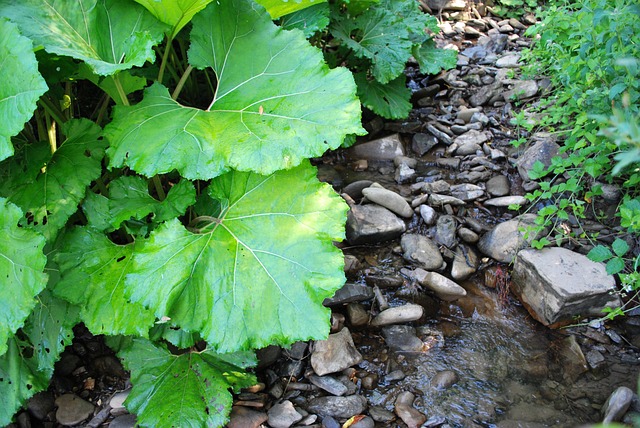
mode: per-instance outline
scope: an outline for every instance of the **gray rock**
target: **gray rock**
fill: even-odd
[[[283,402],[278,402],[271,407],[267,413],[268,417],[268,424],[274,428],[288,428],[302,419],[304,416],[297,412],[294,407],[292,402],[288,400],[281,401]]]
[[[457,119],[461,120],[466,123],[470,122],[472,116],[476,113],[477,113],[481,112],[481,108],[476,107],[474,108],[467,108],[461,107],[461,109],[457,112],[456,117]]]
[[[533,97],[538,94],[539,88],[537,82],[533,80],[520,80],[516,81],[511,89],[504,92],[503,97],[507,100],[522,100],[527,99]]]
[[[404,234],[401,239],[401,246],[404,252],[403,257],[408,261],[415,263],[428,270],[439,269],[443,263],[443,258],[436,244],[431,240],[425,236],[416,234]]]
[[[368,412],[373,419],[377,422],[384,423],[388,423],[392,422],[396,418],[394,414],[387,410],[382,407],[377,406],[373,406],[368,409]]]
[[[488,51],[495,54],[499,54],[503,52],[507,46],[508,42],[508,36],[498,33],[494,33],[487,36],[481,37],[478,41],[478,45],[482,46]]]
[[[356,303],[350,303],[347,307],[347,316],[351,325],[357,327],[366,325],[369,321],[369,314],[366,310],[362,304]]]
[[[462,227],[458,229],[458,235],[463,242],[471,244],[474,244],[478,242],[479,238],[478,234],[472,230],[464,227]]]
[[[439,217],[436,224],[436,228],[435,239],[438,243],[447,247],[448,248],[452,248],[457,244],[456,235],[457,222],[454,216],[448,215],[444,215]]]
[[[528,148],[518,160],[516,166],[517,164],[518,171],[523,180],[529,180],[529,172],[537,161],[539,161],[547,168],[551,163],[552,158],[558,156],[560,146],[552,140],[542,140],[537,142],[531,147]]]
[[[452,264],[451,275],[454,280],[463,280],[471,276],[477,271],[478,264],[478,257],[473,249],[465,246],[459,246],[456,250],[453,262]]]
[[[47,391],[43,391],[36,394],[29,399],[27,404],[27,408],[30,414],[35,418],[39,420],[45,419],[49,413],[54,409],[55,405],[54,398],[51,392]]]
[[[338,290],[336,292],[333,297],[325,299],[323,303],[324,306],[335,306],[342,305],[347,303],[365,301],[373,298],[373,291],[371,287],[361,284],[347,282]]]
[[[427,127],[427,131],[437,138],[439,141],[446,145],[451,145],[453,141],[451,137],[446,133],[438,129],[433,125],[428,123]]]
[[[329,335],[327,340],[317,341],[314,344],[314,348],[311,357],[311,365],[317,375],[322,376],[326,374],[338,372],[357,364],[362,361],[362,356],[356,349],[350,333],[347,328],[343,328],[340,332]]]
[[[479,198],[484,195],[484,190],[479,186],[469,183],[460,184],[451,186],[451,195],[466,202],[474,200]]]
[[[381,312],[372,320],[371,325],[374,326],[383,326],[414,321],[420,319],[424,313],[423,307],[419,305],[411,303],[387,309]]]
[[[363,197],[362,190],[372,185],[374,181],[366,180],[359,180],[349,184],[343,188],[342,193],[346,193],[348,195],[355,201],[360,201]]]
[[[418,156],[422,156],[428,152],[439,143],[435,136],[429,134],[421,133],[415,133],[412,139],[412,149]]]
[[[633,399],[634,395],[633,391],[627,387],[621,386],[616,389],[609,397],[603,406],[602,411],[604,416],[603,421],[604,424],[611,422],[621,421],[623,416],[627,411]]]
[[[427,0],[427,4],[432,10],[437,12],[441,10],[448,10],[459,11],[464,10],[468,7],[464,0],[449,0],[445,1],[441,0]]]
[[[126,414],[115,417],[109,424],[109,428],[133,428],[137,426],[137,419],[136,415],[132,414]],[[245,428],[253,428],[259,426],[262,422],[257,425],[243,424],[242,427]],[[226,426],[229,428],[239,428],[239,425],[233,426],[231,423]],[[266,414],[263,421],[266,421]]]
[[[332,417],[331,416],[327,416],[323,418],[322,423],[322,428],[341,428],[341,424]]]
[[[425,202],[434,207],[442,207],[445,205],[460,206],[465,205],[465,202],[453,196],[436,194],[429,194]]]
[[[531,235],[526,241],[524,237],[525,233],[523,229],[533,225],[536,218],[536,214],[525,214],[510,220],[499,224],[481,237],[478,243],[478,249],[483,253],[500,262],[507,263],[511,263],[518,251],[528,246],[530,241],[537,237]]]
[[[374,420],[370,417],[366,416],[361,419],[354,423],[354,424],[350,425],[350,428],[375,428],[375,424]]]
[[[507,177],[503,175],[496,175],[486,182],[486,188],[487,192],[491,195],[496,197],[505,196],[509,195],[510,191],[510,186],[509,181]]]
[[[442,194],[446,194],[450,192],[451,186],[449,183],[443,180],[440,180],[429,183],[423,183],[421,190],[425,193],[431,194],[433,193]]]
[[[451,280],[436,272],[428,272],[418,268],[419,269],[414,270],[412,275],[416,279],[418,283],[433,291],[440,299],[447,301],[452,301],[467,295],[466,290]]]
[[[523,206],[529,203],[526,198],[522,196],[502,196],[504,197],[499,197],[486,200],[484,203],[485,206],[502,207],[507,207],[511,205],[516,205]]]
[[[435,224],[437,218],[437,214],[435,210],[431,207],[427,205],[420,205],[419,212],[426,225],[431,225]]]
[[[541,250],[528,249],[520,251],[514,265],[512,276],[512,290],[535,319],[546,325],[554,325],[573,320],[577,316],[602,315],[602,308],[614,308],[620,306],[620,299],[616,293],[615,280],[612,275],[608,275],[603,264],[593,262],[585,256],[563,248],[545,248]]]
[[[64,394],[56,399],[55,402],[58,408],[56,412],[56,421],[63,425],[69,426],[81,423],[92,415],[95,407],[92,403],[87,402],[74,394]]]
[[[131,388],[126,390],[120,391],[115,394],[114,395],[109,402],[110,407],[113,409],[125,409],[124,402],[131,392]]]
[[[330,376],[322,376],[312,375],[308,377],[311,383],[335,396],[340,396],[345,395],[348,391],[347,387],[343,383],[336,379]]]
[[[413,401],[415,400],[415,396],[410,392],[404,391],[399,393],[396,399],[394,409],[397,416],[406,424],[408,428],[418,428],[427,420],[426,416],[413,407]]]
[[[528,28],[527,27],[515,18],[510,18],[508,22],[513,28],[520,30],[525,30]]]
[[[471,130],[466,133],[459,136],[454,139],[454,143],[458,144],[460,147],[468,145],[475,145],[479,147],[485,142],[489,140],[489,138],[485,132],[480,132],[475,130]]]
[[[605,357],[598,350],[593,349],[589,351],[588,351],[585,357],[587,361],[587,362],[592,369],[596,369],[605,363]]]
[[[489,119],[485,114],[481,112],[478,112],[473,114],[470,120],[470,123],[479,123],[483,125],[483,127],[488,125],[490,120]]]
[[[504,34],[512,33],[514,30],[514,29],[511,25],[507,24],[500,26],[499,31]]]
[[[396,169],[394,178],[397,183],[401,184],[409,182],[414,179],[416,175],[416,171],[403,162]]]
[[[392,326],[387,326],[382,329],[382,335],[386,344],[392,351],[401,352],[422,352],[424,349],[424,343],[417,337],[415,328],[405,325],[390,325]]]
[[[406,218],[411,218],[413,215],[413,211],[407,201],[400,195],[390,190],[376,187],[369,187],[362,190],[363,195],[369,200],[388,209],[396,214]]]
[[[440,390],[447,389],[457,383],[459,379],[458,375],[452,370],[444,370],[439,372],[431,379],[430,383],[433,388]]]
[[[347,155],[353,159],[380,160],[392,160],[397,156],[403,155],[405,154],[403,145],[399,134],[392,134],[392,135],[367,142],[354,145],[347,150]]]
[[[340,397],[331,396],[315,398],[309,401],[308,410],[323,417],[329,416],[340,419],[348,419],[355,415],[362,414],[366,409],[367,400],[363,396],[357,395],[350,395],[352,396]]]
[[[516,68],[520,67],[519,60],[521,55],[517,54],[508,54],[498,59],[495,63],[496,67],[503,68]]]
[[[394,239],[401,235],[406,229],[405,223],[397,217],[394,213],[383,207],[371,204],[372,205],[355,206],[351,208],[347,217],[346,232],[347,239],[350,244],[355,245],[380,242]]]
[[[487,104],[489,100],[501,93],[502,87],[502,82],[497,81],[492,84],[480,87],[469,99],[470,104],[475,107],[481,106]]]

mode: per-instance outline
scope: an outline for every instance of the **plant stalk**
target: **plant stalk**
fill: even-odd
[[[51,154],[53,155],[57,149],[56,130],[56,122],[51,120],[51,116],[45,111],[45,118],[48,138],[50,146]]]
[[[177,99],[185,84],[193,68],[190,64],[186,69],[184,73],[182,75],[177,85],[172,94],[172,99],[175,100]]]
[[[152,179],[153,184],[158,196],[159,200],[162,201],[166,198],[166,195],[162,186],[161,179],[160,181],[160,177],[157,173]]]
[[[173,34],[165,36],[167,37],[167,41],[163,55],[157,80],[161,84],[163,79],[166,66],[166,65],[168,61],[169,54],[171,50],[173,39]]]
[[[119,78],[119,73],[118,73],[113,76],[114,83],[121,99],[123,105],[128,106],[130,105],[129,101],[124,90],[121,82]]]

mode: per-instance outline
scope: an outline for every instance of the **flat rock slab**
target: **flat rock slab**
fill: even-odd
[[[372,205],[354,206],[348,213],[346,228],[346,236],[349,243],[353,245],[368,244],[381,242],[394,239],[398,237],[406,230],[406,224],[393,213],[382,206],[371,204]]]
[[[516,260],[512,276],[512,289],[534,318],[546,325],[555,326],[571,321],[577,316],[601,315],[603,307],[614,308],[620,305],[619,297],[615,293],[615,281],[613,276],[607,274],[603,264],[593,262],[585,256],[563,248],[547,248],[540,250],[529,249],[520,251]]]
[[[311,364],[316,374],[320,376],[341,371],[361,362],[363,357],[357,350],[354,344],[352,336],[347,328],[343,328],[340,332],[329,335],[327,340],[315,341],[314,348],[311,358]]]

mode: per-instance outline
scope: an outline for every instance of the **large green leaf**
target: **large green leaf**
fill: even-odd
[[[326,0],[296,0],[292,1],[286,0],[257,0],[257,3],[261,4],[268,12],[272,19],[276,19],[287,14],[290,14],[318,4],[322,2],[326,2]]]
[[[0,63],[0,99],[0,146],[0,161],[12,155],[14,151],[10,138],[22,130],[24,125],[31,117],[36,107],[36,103],[40,96],[48,89],[46,83],[38,71],[38,67],[31,42],[28,38],[21,36],[16,25],[0,17]]]
[[[43,290],[47,282],[47,276],[44,272],[46,258],[42,251],[46,240],[39,233],[17,226],[22,214],[18,207],[1,197],[0,200],[0,356],[7,351],[7,339],[22,325],[36,303],[35,296]]]
[[[398,23],[406,26],[410,38],[413,44],[421,44],[430,37],[427,33],[427,29],[432,32],[437,34],[440,30],[435,16],[423,13],[420,9],[418,0],[382,0],[379,7],[389,10],[396,15]]]
[[[365,73],[359,73],[354,76],[358,89],[358,95],[363,105],[382,117],[390,119],[397,119],[406,118],[412,108],[412,104],[410,103],[411,91],[406,84],[406,78],[404,74],[386,84],[382,84],[375,80],[368,79]]]
[[[187,208],[195,203],[196,195],[195,188],[191,182],[184,179],[173,185],[162,202],[149,195],[147,182],[144,178],[136,176],[123,176],[109,183],[109,198],[90,193],[84,203],[83,208],[90,226],[103,231],[112,231],[120,227],[121,223],[132,218],[139,220],[145,219],[152,213],[151,220],[156,224],[184,214]]]
[[[26,146],[24,152],[9,159],[0,164],[0,195],[4,196],[21,208],[25,214],[21,222],[21,226],[28,226],[42,233],[50,242],[54,240],[60,228],[64,226],[69,218],[77,209],[78,205],[85,195],[87,187],[92,181],[99,177],[102,171],[101,162],[106,144],[100,137],[100,127],[87,119],[69,121],[63,125],[63,130],[67,138],[54,154],[50,156],[48,144],[41,144]]]
[[[420,67],[420,71],[425,74],[438,74],[442,69],[446,70],[456,67],[458,55],[456,51],[451,49],[438,49],[432,39],[429,39],[421,45],[416,45],[413,49],[413,55]]]
[[[33,40],[35,44],[44,46],[47,51],[72,57],[84,61],[99,75],[107,75],[136,66],[141,66],[147,61],[154,62],[155,54],[152,48],[163,39],[166,26],[153,17],[145,8],[126,0],[3,0],[0,4],[0,15],[8,17],[19,26],[23,34]]]
[[[40,391],[47,389],[54,368],[54,364],[65,347],[70,344],[73,336],[72,327],[77,323],[77,309],[67,303],[52,297],[48,291],[44,291],[38,297],[37,305],[27,320],[23,329],[23,340],[15,336],[9,340],[7,352],[0,357],[0,426],[9,425],[14,414],[27,399]]]
[[[178,33],[193,17],[197,13],[205,8],[212,0],[134,0],[138,3],[142,5],[154,15],[160,21],[171,26],[171,38],[174,38]]]
[[[284,16],[280,20],[280,25],[285,29],[290,30],[296,28],[302,30],[307,38],[312,36],[317,32],[325,29],[329,24],[329,17],[330,11],[328,3],[320,3],[318,4]]]
[[[268,174],[277,170],[298,165],[303,159],[320,155],[328,149],[338,147],[347,133],[361,133],[359,103],[355,95],[355,85],[349,72],[342,68],[329,70],[319,50],[310,46],[301,33],[286,31],[275,25],[263,8],[247,0],[231,0],[223,2],[214,2],[194,17],[189,56],[191,64],[198,68],[212,67],[217,77],[217,89],[208,111],[185,107],[172,100],[167,89],[158,83],[146,90],[143,102],[131,107],[116,106],[114,120],[104,131],[111,144],[109,151],[111,167],[127,166],[144,175],[151,176],[177,169],[185,177],[191,179],[209,179],[232,169]]]
[[[412,43],[407,26],[391,11],[383,8],[373,7],[354,18],[344,14],[334,12],[330,30],[333,35],[348,47],[359,57],[369,59],[372,63],[372,74],[381,83],[386,83],[394,79],[404,71],[405,65],[411,54]]]
[[[128,335],[136,335],[146,337],[155,320],[153,314],[137,303],[131,303],[125,298],[124,291],[125,276],[130,270],[134,244],[124,245],[113,244],[102,232],[86,227],[74,229],[63,237],[55,261],[60,265],[61,278],[55,285],[53,290],[57,296],[80,306],[80,318],[93,334]]]
[[[224,208],[218,218],[203,218],[197,234],[187,230],[176,220],[168,222],[156,230],[146,242],[136,249],[133,272],[127,276],[126,284],[131,298],[153,309],[157,318],[170,320],[188,331],[198,331],[211,346],[221,352],[263,347],[273,343],[287,344],[299,340],[323,338],[328,333],[329,314],[322,302],[344,283],[342,255],[332,242],[343,239],[346,206],[328,185],[316,181],[314,168],[306,163],[296,168],[264,176],[251,173],[232,172],[213,180],[208,191],[212,198],[219,200]]]
[[[208,350],[201,352],[191,352],[179,355],[172,355],[163,345],[157,346],[145,339],[134,339],[129,347],[126,347],[117,354],[123,359],[125,367],[130,370],[133,387],[125,405],[129,411],[137,414],[137,421],[141,426],[162,427],[221,427],[228,421],[228,415],[231,409],[232,399],[229,389],[236,391],[256,383],[255,376],[245,373],[244,368],[255,365],[255,357],[250,353],[241,353],[221,355]]]

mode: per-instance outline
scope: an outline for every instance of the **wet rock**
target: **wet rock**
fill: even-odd
[[[355,201],[360,201],[363,197],[362,190],[372,185],[374,181],[366,180],[359,180],[349,184],[343,188],[342,192],[348,195]]]
[[[371,201],[386,208],[396,214],[406,218],[410,218],[414,215],[410,205],[403,197],[396,193],[387,189],[375,187],[369,187],[362,190],[363,195],[370,201]]]
[[[136,415],[132,414],[126,414],[115,417],[109,424],[109,428],[133,428],[137,426],[137,419]],[[266,421],[266,414],[264,420],[257,425],[245,424],[241,425],[244,428],[255,428],[261,424],[262,422]],[[232,425],[231,422],[227,426],[227,428],[239,428],[240,425]]]
[[[444,370],[439,372],[431,379],[430,383],[433,388],[440,390],[448,389],[449,388],[458,382],[459,378],[455,372],[451,370]]]
[[[348,391],[347,387],[341,382],[335,378],[330,376],[322,376],[312,375],[308,378],[311,383],[333,395],[340,396],[345,395]]]
[[[431,207],[427,205],[420,205],[419,211],[420,213],[421,218],[422,218],[426,225],[431,225],[435,224],[437,218],[437,214],[435,210]]]
[[[409,428],[418,428],[427,420],[426,416],[413,407],[413,401],[415,400],[415,396],[411,392],[405,391],[398,394],[395,403],[394,410],[396,414],[407,426]]]
[[[288,428],[302,419],[304,416],[297,412],[290,400],[285,400],[277,403],[271,407],[267,413],[268,417],[268,424],[274,428]]]
[[[419,319],[424,315],[424,310],[422,306],[415,304],[406,304],[404,305],[390,308],[381,312],[372,320],[371,325],[374,326],[383,326],[414,321]]]
[[[416,175],[416,171],[404,163],[399,166],[396,169],[394,178],[397,183],[401,184],[409,182],[414,179]]]
[[[429,194],[431,195],[427,195],[426,201],[430,206],[437,207],[442,207],[445,205],[460,206],[465,205],[465,202],[455,197],[447,195],[433,194]]]
[[[393,382],[401,380],[405,378],[406,374],[401,370],[397,369],[390,372],[384,377],[385,382]]]
[[[511,89],[504,92],[503,97],[507,100],[520,100],[527,99],[533,97],[538,94],[539,88],[537,82],[533,80],[524,80],[522,81],[516,81]]]
[[[268,417],[266,413],[241,406],[233,406],[230,416],[230,420],[226,427],[229,428],[257,428],[267,421]]]
[[[454,139],[454,143],[459,146],[457,153],[462,154],[464,153],[459,153],[462,147],[466,146],[473,147],[477,147],[476,149],[465,154],[472,154],[481,148],[480,146],[485,142],[489,140],[489,138],[486,133],[473,130],[471,130],[466,133],[459,136]]]
[[[448,146],[452,144],[453,140],[450,135],[440,130],[430,123],[426,128],[429,133],[430,133],[439,140],[439,141]]]
[[[585,357],[587,361],[587,362],[592,369],[596,369],[605,363],[605,357],[598,350],[593,349],[589,351],[588,351]]]
[[[329,416],[340,419],[348,419],[355,415],[362,414],[366,409],[367,400],[363,396],[357,395],[350,395],[352,396],[340,397],[331,396],[314,398],[309,403],[307,410],[323,417]]]
[[[56,399],[55,403],[58,408],[56,412],[56,421],[63,425],[69,426],[78,424],[90,417],[93,413],[95,406],[91,403],[84,400],[74,394],[64,394]]]
[[[431,240],[425,236],[416,234],[404,234],[401,239],[401,246],[404,253],[403,256],[407,261],[418,264],[425,269],[430,270],[440,269],[444,261],[441,254],[436,244]]]
[[[487,193],[493,196],[498,197],[509,195],[510,191],[510,187],[508,178],[503,175],[496,175],[486,182],[486,187]]]
[[[603,421],[604,424],[611,422],[621,421],[624,415],[627,411],[633,399],[634,395],[633,391],[627,387],[621,386],[616,389],[609,397],[603,406],[602,411],[604,416]]]
[[[397,156],[404,155],[404,148],[399,134],[392,134],[392,135],[367,142],[354,145],[347,150],[347,155],[353,159],[380,160],[392,160]]]
[[[126,390],[117,392],[111,399],[109,402],[110,407],[113,409],[125,409],[124,402],[132,391],[129,389]]]
[[[350,428],[375,428],[375,424],[374,420],[370,417],[366,416],[351,425],[350,424]]]
[[[500,207],[508,207],[511,205],[516,205],[523,206],[528,204],[528,200],[522,196],[504,196],[502,197],[498,197],[486,200],[484,203],[485,206]]]
[[[36,394],[29,399],[27,404],[27,408],[30,414],[35,418],[39,420],[45,419],[55,406],[54,398],[51,392],[47,391],[43,391]]]
[[[463,242],[471,244],[474,244],[478,242],[479,238],[478,234],[473,231],[470,229],[463,227],[462,227],[458,229],[458,235]]]
[[[469,99],[469,103],[475,107],[481,106],[487,104],[490,100],[502,92],[502,82],[495,82],[492,84],[480,87]]]
[[[472,116],[476,113],[481,112],[481,108],[476,107],[474,108],[467,108],[463,107],[456,113],[456,118],[463,121],[463,122],[468,123],[470,122]]]
[[[484,190],[480,187],[476,185],[469,183],[460,184],[451,186],[451,195],[457,198],[467,202],[480,198],[484,195]]]
[[[322,423],[322,428],[341,428],[341,424],[332,417],[328,416],[323,418]]]
[[[424,348],[424,343],[417,337],[415,328],[405,325],[390,325],[392,326],[387,326],[382,329],[382,335],[385,340],[386,345],[393,351],[400,352],[421,352]]]
[[[593,262],[583,255],[563,248],[545,248],[541,250],[530,249],[519,251],[512,274],[512,289],[534,318],[546,325],[551,325],[573,320],[577,316],[601,315],[603,308],[614,308],[620,305],[619,297],[615,293],[615,280],[612,275],[608,275],[603,264]]]
[[[316,374],[320,376],[331,373],[337,372],[343,370],[361,362],[363,357],[356,349],[350,333],[347,328],[343,328],[340,332],[329,335],[327,340],[317,341],[314,344],[314,348],[311,357],[311,364]]]
[[[373,406],[368,409],[368,412],[373,419],[377,422],[382,423],[389,423],[396,419],[395,415],[391,412],[381,407],[377,406]]]
[[[428,272],[419,268],[414,270],[412,275],[416,279],[418,283],[426,287],[432,291],[441,299],[447,301],[452,301],[467,295],[466,290],[451,280],[436,272]]]
[[[471,276],[476,272],[478,265],[478,259],[475,251],[471,248],[464,246],[459,246],[456,250],[453,262],[452,264],[451,275],[454,280],[463,280]]]
[[[489,119],[484,113],[480,112],[475,112],[472,116],[470,120],[470,124],[479,123],[484,127],[488,125],[490,120]]]
[[[347,316],[351,325],[357,327],[366,325],[369,321],[369,314],[364,307],[364,306],[358,303],[352,303],[347,306]]]
[[[447,247],[448,248],[452,248],[457,244],[456,235],[457,222],[454,216],[447,215],[443,215],[438,218],[436,225],[436,230],[435,239],[438,243]]]
[[[483,253],[498,261],[505,263],[510,263],[514,258],[518,251],[529,244],[524,238],[524,231],[520,231],[534,224],[536,217],[534,214],[525,214],[510,220],[499,224],[481,237],[478,243],[478,249]],[[533,236],[528,239],[535,239]]]
[[[517,165],[518,171],[523,180],[529,180],[529,172],[533,167],[534,164],[539,161],[547,168],[551,163],[551,159],[558,155],[560,147],[558,144],[550,140],[542,140],[535,143],[535,144],[526,150],[518,160]]]
[[[517,54],[508,54],[498,59],[495,63],[496,67],[503,68],[516,68],[520,67],[519,60],[521,55]]]
[[[347,239],[350,244],[355,245],[380,242],[394,239],[401,235],[406,229],[405,223],[397,217],[394,213],[383,207],[371,204],[372,205],[355,206],[351,208],[347,217],[346,232]]]
[[[323,302],[323,306],[338,306],[353,302],[357,302],[369,300],[373,298],[373,291],[371,287],[361,284],[347,282],[344,286],[337,290],[333,297],[325,299]]]
[[[439,143],[435,136],[429,134],[421,133],[415,133],[412,139],[412,149],[418,156],[422,156],[428,152]]]
[[[439,180],[434,182],[428,183],[422,183],[420,190],[428,194],[435,194],[433,193],[442,194],[446,194],[450,192],[451,186],[449,183],[443,180]]]

